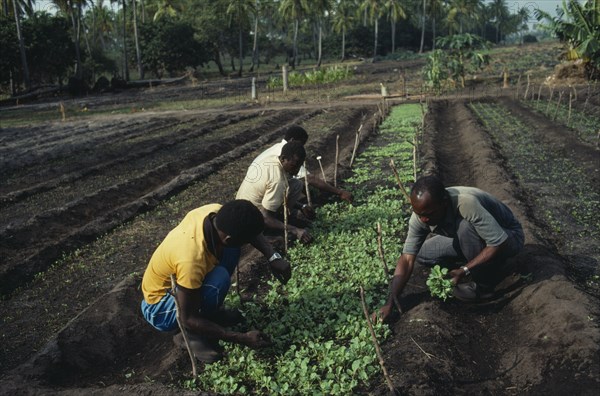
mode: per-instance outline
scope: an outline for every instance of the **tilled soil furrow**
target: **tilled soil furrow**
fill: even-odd
[[[119,143],[111,142],[105,146],[95,148],[102,155],[75,155],[67,157],[61,166],[45,167],[37,165],[34,169],[28,168],[19,171],[19,173],[27,173],[29,177],[25,178],[19,178],[12,174],[20,183],[26,182],[33,183],[21,188],[22,184],[6,186],[0,189],[10,191],[0,197],[0,202],[6,205],[75,181],[85,177],[105,173],[108,169],[113,176],[117,165],[127,164],[127,173],[131,170],[130,164],[136,160],[142,160],[147,157],[157,158],[161,152],[167,152],[177,145],[213,132],[221,128],[255,117],[256,113],[227,118],[222,116],[216,117],[221,121],[209,120],[195,120],[191,119],[177,123],[175,133],[173,129],[172,122],[168,119],[157,124],[149,124],[142,133],[132,133],[127,139],[128,143]],[[142,140],[134,139],[140,134],[145,135]]]
[[[156,214],[136,219],[133,225],[127,225],[101,238],[87,249],[81,249],[84,256],[74,259],[78,262],[73,265],[69,259],[41,277],[12,298],[0,302],[0,313],[3,318],[2,335],[17,331],[26,321],[30,330],[35,322],[42,324],[37,332],[28,332],[0,351],[0,370],[6,370],[40,351],[48,338],[75,317],[64,329],[70,334],[79,331],[81,322],[86,323],[91,312],[101,315],[100,321],[105,324],[110,321],[103,312],[107,300],[103,294],[108,292],[121,280],[144,268],[153,249],[163,235],[167,233],[175,216],[183,215],[182,209],[176,204],[171,210],[162,208]],[[286,127],[294,123],[304,125],[314,139],[309,140],[306,148],[309,153],[319,153],[332,158],[334,145],[326,143],[340,134],[340,161],[346,163],[349,159],[357,126],[350,124],[345,114],[351,114],[350,119],[357,119],[370,108],[362,107],[352,111],[342,109],[340,119],[346,120],[330,130],[317,130],[313,122],[320,111],[303,112],[304,116],[292,118],[293,112],[283,112],[279,118],[271,118],[263,136],[252,147],[257,151],[251,152],[241,151],[221,159],[225,162],[219,170],[199,169],[208,174],[205,182],[192,186],[190,190],[182,192],[175,201],[190,199],[189,195],[194,196],[194,206],[199,202],[223,202],[233,195],[251,159],[266,147],[281,138]],[[131,301],[120,302],[121,308],[127,311],[135,310],[135,322],[122,318],[117,320],[135,332],[135,338],[144,339],[144,346],[152,338],[164,346],[165,354],[178,355],[170,346],[170,335],[159,334],[140,321],[137,307],[139,295],[135,294]],[[102,381],[119,381],[120,376],[109,372],[121,372],[124,364],[142,369],[145,360],[140,358],[141,345],[138,349],[126,347],[118,349],[118,362],[112,361],[107,371],[112,379],[103,378]],[[56,301],[72,291],[75,284],[87,285],[77,292],[77,296],[69,305],[62,305],[55,311],[44,310],[44,305],[37,303],[42,294],[44,301]],[[163,190],[148,198],[151,204],[159,202],[170,187],[166,186]],[[248,282],[258,282],[256,273],[250,273],[242,279]],[[104,333],[95,343],[103,343],[115,335]],[[98,373],[93,368],[88,374],[95,376],[91,381],[98,382]],[[104,308],[88,307],[95,300]],[[190,183],[184,179],[194,176],[190,174],[181,176],[181,182]],[[81,351],[77,347],[69,350],[78,355]],[[79,236],[74,236],[73,247],[77,246]],[[120,338],[106,343],[111,344],[122,342]],[[78,341],[66,340],[68,344],[77,345]],[[156,351],[145,351],[150,353],[152,361]],[[139,205],[147,205],[147,202],[139,201]],[[76,386],[85,386],[82,381]],[[169,215],[173,209],[177,213]],[[64,356],[58,360],[66,361]],[[39,360],[32,364],[40,364]],[[42,366],[37,370],[45,370]]]
[[[141,211],[155,206],[159,201],[225,165],[229,161],[267,142],[281,132],[279,128],[283,120],[289,119],[289,115],[281,114],[266,122],[261,130],[245,130],[232,137],[206,147],[194,158],[163,165],[156,169],[120,184],[113,186],[77,200],[61,207],[35,216],[25,224],[15,227],[7,226],[1,232],[0,256],[4,258],[0,274],[1,283],[0,292],[5,295],[38,272],[42,271],[65,250],[85,242],[125,221]],[[313,116],[320,111],[316,111],[302,116],[292,111],[293,122],[298,122]]]
[[[3,169],[6,186],[1,189],[7,191],[27,187],[20,184],[14,186],[9,184],[13,179],[20,183],[27,182],[32,184],[36,181],[55,178],[66,173],[96,165],[100,161],[106,158],[119,158],[139,150],[166,145],[173,141],[189,138],[209,132],[216,128],[239,122],[250,117],[255,117],[257,114],[245,114],[232,117],[217,114],[216,119],[198,119],[190,115],[182,119],[170,117],[157,118],[153,121],[143,122],[138,121],[127,123],[100,125],[91,124],[84,126],[85,133],[81,134],[75,133],[67,139],[61,140],[43,147],[35,147],[34,154],[12,150],[10,155],[5,158]],[[213,122],[214,126],[201,128],[198,126]],[[48,133],[57,132],[53,130]]]

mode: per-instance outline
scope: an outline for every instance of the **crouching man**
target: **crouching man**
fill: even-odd
[[[381,319],[386,319],[391,312],[395,298],[399,297],[412,273],[415,261],[428,266],[436,264],[450,268],[449,274],[455,286],[453,294],[457,299],[468,302],[475,302],[492,297],[495,286],[504,278],[503,263],[506,258],[516,255],[523,247],[524,237],[521,225],[507,206],[495,197],[479,189],[471,187],[445,187],[435,175],[419,178],[413,187],[410,198],[413,212],[409,222],[408,234],[390,286],[390,295],[387,302],[380,310]],[[434,233],[431,238],[426,238],[430,233]],[[472,281],[466,281],[469,276]]]
[[[217,204],[206,205],[189,212],[177,227],[169,233],[153,254],[142,280],[143,299],[141,306],[143,317],[159,331],[171,331],[177,328],[175,297],[165,291],[171,287],[170,275],[175,274],[177,286],[176,295],[180,308],[180,320],[190,336],[190,345],[197,359],[206,362],[212,362],[221,358],[218,340],[242,344],[255,349],[270,345],[270,338],[260,331],[254,330],[243,333],[232,331],[225,328],[241,320],[240,312],[224,310],[222,306],[231,283],[231,277],[239,261],[242,245],[250,243],[268,258],[273,275],[285,284],[291,278],[291,267],[266,241],[263,236],[264,222],[262,214],[253,204],[245,200],[234,200],[223,205]],[[182,336],[178,334],[173,340],[184,348]]]

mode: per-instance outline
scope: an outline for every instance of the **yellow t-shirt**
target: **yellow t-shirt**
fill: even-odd
[[[249,168],[245,177],[236,195],[236,199],[245,199],[253,203],[256,207],[265,209],[276,213],[283,204],[285,191],[288,186],[287,175],[280,162],[278,156],[272,155],[254,161]]]
[[[150,304],[155,304],[166,294],[165,288],[171,288],[170,275],[175,274],[177,283],[185,288],[192,289],[200,288],[205,276],[218,264],[218,259],[208,250],[208,246],[204,236],[203,227],[204,220],[209,214],[218,212],[222,205],[218,204],[209,204],[193,210],[188,213],[178,226],[169,233],[155,251],[151,258],[142,280],[142,289],[145,301]]]

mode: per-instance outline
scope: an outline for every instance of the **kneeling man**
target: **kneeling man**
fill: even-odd
[[[284,284],[291,278],[291,267],[266,241],[262,233],[264,226],[263,216],[253,204],[245,200],[234,200],[223,205],[209,204],[193,210],[187,214],[180,224],[171,231],[155,251],[144,274],[142,282],[143,299],[141,306],[143,317],[159,331],[171,331],[177,328],[175,297],[165,291],[171,287],[170,277],[174,273],[176,280],[176,296],[180,309],[180,321],[189,334],[191,347],[197,359],[206,362],[213,362],[221,357],[217,340],[233,342],[256,348],[270,345],[269,337],[260,331],[255,330],[242,333],[228,330],[224,327],[242,319],[239,312],[223,310],[222,306],[231,283],[230,279],[239,261],[242,245],[250,243],[268,258],[274,276]],[[183,347],[182,338],[179,333],[173,340]]]
[[[524,236],[521,225],[507,206],[495,197],[479,189],[471,187],[445,187],[435,175],[419,178],[413,187],[410,198],[413,212],[409,222],[408,234],[390,286],[390,294],[387,303],[379,310],[383,320],[390,314],[395,297],[399,297],[412,273],[415,261],[430,266],[437,264],[451,268],[450,275],[455,286],[454,297],[464,301],[476,301],[491,297],[495,286],[503,279],[502,264],[505,259],[515,255],[523,248]],[[461,282],[468,274],[473,278],[471,282]],[[427,239],[430,233],[435,234]]]

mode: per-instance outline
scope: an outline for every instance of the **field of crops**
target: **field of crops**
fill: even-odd
[[[40,104],[2,111],[0,187],[1,318],[0,386],[9,393],[194,394],[387,394],[391,385],[400,394],[593,394],[600,384],[600,339],[598,301],[600,293],[599,209],[600,203],[597,129],[600,111],[596,86],[578,86],[576,100],[565,86],[561,101],[548,87],[523,99],[524,87],[503,91],[493,85],[445,96],[409,99],[402,95],[383,101],[376,95],[355,98],[369,83],[378,94],[380,81],[385,81],[392,93],[402,87],[397,61],[356,70],[350,81],[332,83],[330,96],[323,87],[305,87],[276,103],[233,103],[193,108],[190,87],[182,88],[185,104],[173,102],[170,109],[110,114],[115,105],[102,97],[99,114],[47,121],[36,117]],[[141,318],[139,282],[151,254],[170,229],[192,208],[233,198],[251,160],[266,147],[280,140],[284,129],[300,123],[310,134],[307,146],[309,171],[321,174],[316,157],[321,155],[326,178],[333,183],[338,135],[340,151],[337,182],[355,195],[352,205],[313,190],[318,216],[312,229],[316,241],[309,245],[291,245],[288,254],[294,276],[285,287],[272,279],[264,259],[250,248],[244,250],[238,286],[228,297],[227,306],[240,308],[248,321],[243,329],[260,328],[275,340],[272,347],[259,351],[225,343],[226,358],[211,365],[201,365],[198,378],[191,378],[188,353],[173,346],[173,333],[157,333]],[[494,194],[510,207],[522,223],[527,237],[524,251],[509,261],[513,272],[498,287],[499,299],[473,305],[432,297],[426,285],[429,269],[417,266],[400,300],[402,313],[395,313],[390,322],[373,326],[380,357],[363,310],[376,312],[387,296],[389,278],[402,249],[411,211],[389,162],[393,159],[403,186],[410,187],[416,176],[435,173],[448,185],[473,185]],[[420,63],[406,62],[406,76],[417,76]],[[169,98],[177,98],[173,89],[164,88]],[[355,141],[360,144],[352,164]]]

